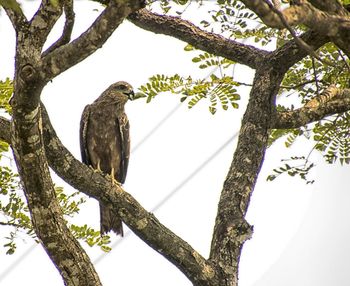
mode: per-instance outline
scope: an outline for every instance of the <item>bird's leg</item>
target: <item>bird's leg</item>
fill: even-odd
[[[100,160],[98,160],[97,165],[97,171],[102,172],[101,168],[100,167]]]
[[[107,175],[111,178],[113,186],[114,185],[121,186],[121,182],[120,184],[114,177],[114,169],[115,168],[111,167],[111,171],[110,174]]]
[[[102,171],[100,167],[100,160],[98,160],[96,168],[94,166],[90,165],[89,166],[93,171],[97,173],[97,172],[101,172],[102,174]]]

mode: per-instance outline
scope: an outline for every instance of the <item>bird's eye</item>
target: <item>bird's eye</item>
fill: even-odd
[[[127,88],[127,86],[125,85],[120,85],[116,88],[122,90],[126,90]]]

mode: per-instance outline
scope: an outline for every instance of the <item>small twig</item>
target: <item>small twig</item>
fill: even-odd
[[[0,225],[7,226],[11,226],[19,228],[23,228],[24,227],[20,225],[15,223],[7,222],[1,222],[0,220]]]
[[[301,83],[297,84],[293,86],[287,86],[281,85],[280,88],[287,89],[296,89],[303,86],[307,84],[314,83],[315,81],[315,79],[311,79],[313,80],[308,80]],[[321,80],[320,82],[322,82]]]
[[[252,87],[254,85],[252,84],[247,83],[236,81],[235,81],[236,83],[240,85]]]
[[[344,63],[350,73],[350,66],[345,57],[340,49],[338,49],[338,52],[340,56],[344,62]]]
[[[312,66],[314,78],[315,83],[316,87],[317,96],[321,95],[320,94],[320,90],[319,83],[317,77],[317,73],[315,63],[315,61],[314,57],[311,57],[312,62]]]

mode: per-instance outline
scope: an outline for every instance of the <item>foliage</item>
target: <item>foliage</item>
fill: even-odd
[[[209,109],[212,114],[216,112],[218,102],[224,110],[228,110],[229,104],[234,108],[238,108],[238,104],[237,102],[240,98],[235,87],[239,85],[231,79],[233,78],[227,76],[220,78],[212,74],[209,79],[194,80],[190,77],[184,78],[177,74],[170,76],[161,75],[157,74],[149,79],[149,82],[139,88],[141,93],[147,96],[147,101],[149,102],[158,94],[162,92],[170,92],[182,95],[181,102],[188,101],[188,107],[191,108],[204,98],[208,99],[210,103]]]
[[[8,78],[7,77],[5,81],[1,81],[0,79],[0,108],[6,113],[12,114],[11,113],[11,107],[9,103],[10,97],[12,96],[13,90],[13,81]]]
[[[318,122],[313,129],[314,133],[314,139],[317,143],[315,145],[315,149],[322,152],[324,154],[325,160],[329,163],[335,163],[338,159],[341,164],[350,164],[350,136],[349,132],[350,118],[350,113],[346,112],[330,120],[323,122]]]
[[[4,226],[8,226],[10,230],[8,235],[4,238],[8,241],[4,245],[7,254],[13,254],[16,249],[16,240],[19,236],[19,234],[23,233],[36,240],[36,236],[30,219],[29,211],[22,194],[20,183],[18,179],[18,175],[13,173],[13,172],[9,167],[0,167],[0,213],[2,217],[0,224]],[[99,246],[104,251],[108,251],[111,249],[108,245],[110,241],[108,236],[101,237],[99,232],[86,225],[81,226],[68,223],[75,237],[85,242],[90,246]],[[79,211],[81,205],[85,202],[85,198],[81,196],[79,192],[74,192],[68,196],[61,187],[55,187],[56,194],[64,215],[66,217],[74,217]]]
[[[99,231],[97,231],[90,227],[85,224],[85,225],[81,226],[73,225],[74,224],[70,225],[70,229],[75,237],[82,240],[86,243],[91,247],[96,245],[100,247],[103,251],[108,252],[112,249],[107,245],[110,243],[110,236],[106,235],[101,236]]]
[[[309,162],[309,160],[303,156],[294,156],[287,159],[280,160],[283,162],[288,161],[292,161],[294,165],[294,166],[287,163],[286,163],[281,167],[280,167],[273,169],[273,174],[270,174],[267,178],[268,181],[272,181],[282,174],[288,174],[288,175],[293,177],[297,175],[308,184],[310,184],[314,183],[314,180],[310,180],[308,179],[309,171],[316,165],[313,163]]]
[[[285,143],[284,143],[287,148],[292,146],[292,145],[295,141],[300,134],[301,136],[302,130],[300,129],[273,129],[270,131],[270,135],[268,141],[268,146],[270,147],[274,142],[282,137],[286,137]]]
[[[335,45],[329,43],[323,47],[318,51],[319,57],[325,61],[333,63],[331,66],[310,57],[304,59],[290,69],[287,73],[282,83],[279,95],[283,98],[287,98],[297,94],[299,102],[293,101],[293,103],[302,106],[314,98],[320,98],[321,93],[332,83],[336,82],[338,87],[343,88],[347,88],[350,81],[349,72],[349,61]],[[287,137],[285,144],[288,148],[300,135],[315,142],[313,150],[321,153],[327,163],[335,163],[338,159],[341,164],[350,164],[349,131],[349,112],[339,115],[334,115],[303,128],[287,130],[271,130],[269,142],[271,144],[280,138]],[[276,177],[276,170],[282,173],[286,173],[294,176],[296,171],[305,182],[309,182],[303,175],[313,163],[309,163],[309,165],[305,164],[301,171],[298,166],[284,166],[274,170],[275,174],[271,175],[273,179]],[[295,108],[293,107],[283,106],[278,109],[284,108],[286,110]]]

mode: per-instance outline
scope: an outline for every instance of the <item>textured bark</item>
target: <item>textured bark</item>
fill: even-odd
[[[271,66],[267,65],[257,69],[247,108],[243,118],[237,147],[221,194],[211,247],[210,260],[221,268],[222,285],[238,285],[238,266],[242,247],[245,241],[251,237],[252,232],[252,228],[245,219],[245,216],[258,174],[262,165],[267,144],[268,134],[273,107],[274,99],[278,91],[279,84],[283,77],[283,73],[277,73]]]
[[[267,52],[251,46],[227,39],[219,35],[202,30],[193,24],[187,21],[177,17],[156,14],[150,12],[145,9],[142,9],[130,15],[128,18],[131,22],[143,29],[156,33],[160,33],[174,37],[184,41],[192,45],[197,48],[226,58],[248,66],[255,69],[263,56],[264,57],[267,53]]]
[[[27,110],[24,106],[17,106],[13,103],[12,140],[12,147],[14,151],[17,166],[22,181],[30,212],[34,229],[43,246],[53,262],[58,269],[64,281],[65,285],[101,285],[101,284],[92,264],[84,251],[68,229],[57,200],[55,194],[54,186],[51,180],[43,145],[42,133],[40,119],[40,109],[36,107],[31,111]],[[17,92],[14,96],[19,97],[31,95],[30,93],[22,94]]]

